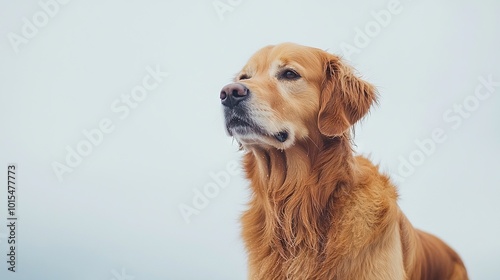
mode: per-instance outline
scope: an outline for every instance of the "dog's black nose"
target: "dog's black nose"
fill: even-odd
[[[223,87],[220,93],[221,104],[227,107],[232,108],[234,107],[249,96],[249,89],[245,86],[243,84],[237,83],[232,83]]]

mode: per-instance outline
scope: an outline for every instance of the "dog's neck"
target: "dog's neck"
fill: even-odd
[[[287,197],[303,190],[312,191],[317,191],[306,186],[320,182],[327,184],[334,188],[338,183],[347,182],[352,179],[351,173],[353,160],[353,154],[348,134],[334,138],[326,138],[322,137],[310,138],[298,142],[291,147],[285,150],[281,150],[274,148],[251,147],[245,156],[245,169],[248,176],[252,183],[252,186],[257,195],[264,194],[268,197],[270,196],[278,202]]]
[[[263,241],[267,239],[272,243],[280,241],[274,245],[277,250],[284,250],[281,254],[288,255],[288,251],[303,245],[316,250],[321,250],[322,239],[330,226],[333,206],[338,195],[342,193],[342,189],[352,185],[354,176],[352,175],[354,160],[349,138],[347,134],[336,138],[326,138],[320,135],[308,138],[285,150],[257,148],[251,148],[245,156],[244,167],[251,184],[254,195],[250,211],[258,213],[264,221],[260,221],[263,235]]]

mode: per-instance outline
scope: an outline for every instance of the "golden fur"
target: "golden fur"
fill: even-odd
[[[227,130],[245,149],[244,166],[253,193],[249,207],[242,217],[243,237],[248,253],[249,279],[345,279],[349,280],[378,279],[457,279],[468,279],[465,267],[457,254],[438,238],[413,228],[398,206],[396,189],[387,176],[383,174],[367,158],[352,155],[351,138],[351,126],[363,117],[377,98],[375,87],[355,76],[352,69],[338,57],[318,49],[288,43],[263,48],[255,54],[237,76],[235,82],[247,88],[243,101],[233,108],[225,108]],[[239,116],[246,120],[245,124],[230,125],[231,120]],[[220,99],[228,98],[232,91],[224,89]],[[280,132],[283,137],[277,138]]]

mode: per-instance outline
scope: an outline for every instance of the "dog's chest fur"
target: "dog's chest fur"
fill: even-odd
[[[364,262],[373,258],[367,255],[376,252],[396,250],[393,240],[374,242],[385,248],[370,248],[370,244],[378,236],[393,238],[395,232],[388,235],[388,231],[395,231],[394,225],[388,222],[396,219],[390,216],[397,214],[396,193],[394,187],[383,187],[388,185],[384,176],[379,176],[380,183],[374,182],[372,177],[362,175],[376,168],[364,158],[348,158],[326,159],[319,155],[306,157],[298,151],[286,154],[277,150],[265,151],[261,150],[248,153],[245,159],[245,167],[254,192],[250,207],[243,217],[243,237],[249,254],[250,272],[250,279],[364,279],[359,268],[373,265]],[[342,142],[329,148],[342,149]],[[316,168],[311,159],[317,161],[322,168]],[[353,171],[360,180],[352,181]]]

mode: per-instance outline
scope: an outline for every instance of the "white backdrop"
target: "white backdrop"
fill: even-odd
[[[440,236],[459,252],[465,261],[472,279],[495,280],[500,276],[500,164],[500,72],[498,51],[500,47],[499,1],[432,1],[428,0],[326,1],[287,0],[271,1],[222,0],[170,1],[80,1],[74,0],[2,1],[0,9],[0,279],[150,280],[157,279],[246,279],[246,257],[240,236],[239,217],[249,197],[248,186],[239,169],[240,152],[224,130],[219,95],[220,90],[244,64],[251,54],[265,45],[289,41],[321,48],[344,56],[364,78],[377,86],[381,95],[380,103],[356,129],[357,152],[367,155],[397,182],[401,194],[400,205],[415,226]],[[15,272],[8,271],[11,234],[8,224],[8,165],[16,163],[16,229]]]

